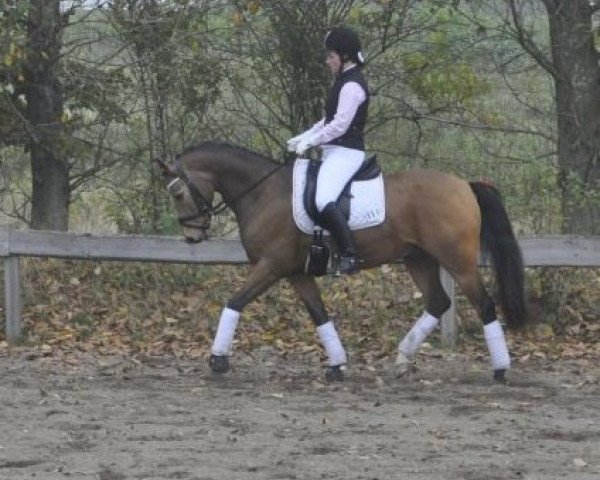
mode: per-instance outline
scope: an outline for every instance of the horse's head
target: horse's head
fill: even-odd
[[[214,187],[208,176],[204,177],[200,174],[191,175],[187,173],[179,162],[168,163],[160,159],[155,159],[155,163],[160,167],[167,188],[173,200],[179,223],[182,227],[184,239],[190,243],[198,243],[208,238],[207,232],[211,224],[211,216],[213,212],[212,202],[214,194]]]

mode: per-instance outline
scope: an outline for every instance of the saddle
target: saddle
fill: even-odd
[[[351,195],[350,190],[352,182],[371,180],[377,178],[381,173],[381,169],[377,162],[377,156],[373,155],[364,161],[360,168],[351,178],[344,188],[337,201],[336,204],[347,220],[350,218],[350,203]],[[307,213],[314,223],[322,227],[318,210],[315,202],[317,182],[317,178],[322,162],[315,160],[310,160],[307,168],[306,177],[306,186],[304,191],[303,200],[304,206]]]

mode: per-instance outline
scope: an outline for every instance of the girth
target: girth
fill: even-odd
[[[381,174],[381,169],[377,162],[377,156],[373,155],[364,161],[359,169],[346,185],[336,202],[337,206],[343,213],[346,219],[349,219],[350,213],[350,205],[351,195],[350,191],[352,182],[371,180]],[[322,162],[317,160],[310,160],[307,168],[306,177],[306,185],[303,198],[304,206],[308,214],[315,224],[321,226],[320,215],[316,207],[315,198],[316,198],[317,180],[318,175]]]

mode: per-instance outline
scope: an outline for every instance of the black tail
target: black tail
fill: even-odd
[[[524,271],[521,251],[512,229],[506,210],[503,205],[499,191],[492,186],[481,182],[470,182],[471,187],[477,199],[481,212],[481,239],[482,249],[490,253],[492,257],[492,263],[498,280],[500,302],[508,327],[523,327],[528,319],[524,288]]]

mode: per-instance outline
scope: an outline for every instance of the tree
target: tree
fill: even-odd
[[[156,0],[114,0],[106,11],[107,19],[123,50],[120,61],[126,76],[119,89],[123,102],[133,105],[127,119],[129,127],[138,124],[144,127],[136,128],[139,150],[123,168],[132,172],[122,179],[126,185],[120,185],[118,196],[123,199],[121,213],[115,217],[121,228],[131,231],[162,231],[161,222],[167,209],[165,194],[161,178],[152,167],[154,157],[171,158],[184,147],[196,142],[202,133],[206,134],[205,116],[211,104],[219,95],[222,66],[209,52],[206,32],[213,2],[189,0],[163,2]]]
[[[245,144],[252,147],[278,154],[285,139],[316,122],[322,112],[322,99],[327,83],[327,74],[319,54],[330,17],[337,18],[344,4],[352,4],[347,0],[328,2],[321,0],[309,0],[305,2],[284,2],[270,0],[266,1],[242,2],[232,5],[230,19],[231,28],[215,41],[215,47],[228,63],[227,79],[232,95],[223,99],[223,109],[228,115],[230,130],[227,134]]]
[[[372,2],[353,0],[309,0],[305,2],[264,1],[243,2],[233,13],[234,36],[218,48],[230,57],[232,66],[230,77],[234,99],[224,107],[239,122],[238,135],[245,140],[249,137],[269,151],[277,150],[289,135],[295,135],[322,117],[323,99],[331,79],[324,63],[323,41],[325,33],[334,25],[347,25],[357,30],[362,40],[372,98],[368,131],[375,134],[369,145],[395,161],[404,154],[412,156],[419,147],[419,134],[405,133],[402,137],[391,131],[390,125],[403,121],[401,130],[422,129],[420,122],[436,113],[463,111],[470,100],[484,90],[485,85],[468,65],[460,64],[446,52],[443,43],[451,43],[451,36],[442,31],[449,21],[446,7],[416,0],[393,0],[382,2]],[[437,47],[427,49],[424,40],[428,35],[436,36]],[[386,136],[385,142],[376,140]]]
[[[29,142],[31,161],[32,185],[31,228],[38,229],[68,230],[69,203],[69,167],[64,152],[65,141],[61,124],[61,118],[63,113],[64,97],[58,70],[62,41],[62,35],[68,16],[62,16],[60,9],[60,0],[30,0],[27,24],[26,60],[24,66],[24,90],[26,102],[26,117],[32,130]]]
[[[85,0],[85,9],[81,9],[84,0],[61,2],[63,9],[58,11],[58,2],[24,2],[11,0],[0,6],[1,45],[0,53],[0,142],[4,147],[9,146],[7,159],[2,170],[3,181],[0,193],[11,200],[2,204],[2,213],[26,223],[34,228],[66,229],[68,225],[69,207],[73,194],[93,178],[98,171],[114,162],[109,149],[99,148],[106,136],[106,129],[119,115],[118,105],[111,104],[109,84],[114,81],[114,75],[104,69],[102,61],[90,62],[81,51],[102,43],[103,38],[89,19],[97,10],[98,4]],[[29,156],[29,167],[22,159],[25,151]],[[75,28],[74,36],[68,31]]]
[[[541,0],[548,12],[550,56],[534,42],[532,35],[524,26],[522,8],[515,0],[508,0],[516,37],[520,44],[553,79],[555,90],[559,175],[559,184],[562,192],[563,224],[565,232],[585,234],[600,234],[600,55],[597,48],[592,19],[594,13],[600,11],[600,5],[589,0]]]
[[[157,155],[166,157],[197,138],[201,122],[218,90],[219,65],[199,45],[203,42],[204,14],[214,2],[187,0],[165,2],[154,0],[76,0],[72,2],[12,2],[0,5],[0,144],[28,150],[31,170],[11,156],[0,171],[5,180],[0,188],[6,214],[28,223],[33,228],[67,229],[70,203],[86,190],[106,185],[123,199],[123,205],[116,205],[110,212],[126,212],[117,216],[135,228],[156,229],[158,202],[156,181],[148,190],[133,179],[152,176],[151,159]],[[26,188],[12,199],[18,179],[28,177],[32,176],[31,189]],[[118,167],[118,175],[112,175],[111,167]]]
[[[19,96],[22,92],[19,87],[24,79],[21,68],[24,59],[23,38],[21,25],[25,21],[27,14],[26,4],[22,2],[18,3],[7,3],[0,6],[0,145],[14,145],[25,142],[26,130],[24,103]]]

